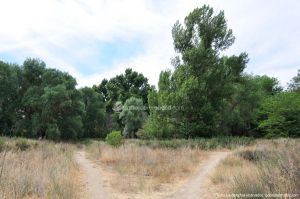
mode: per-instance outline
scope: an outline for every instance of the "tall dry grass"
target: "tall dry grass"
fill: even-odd
[[[211,179],[214,185],[221,185],[223,192],[231,194],[249,194],[249,198],[269,198],[269,194],[278,194],[276,198],[289,198],[296,197],[296,194],[300,194],[300,144],[299,139],[280,139],[278,140],[265,140],[258,143],[255,147],[247,148],[237,152],[223,161],[218,167]],[[258,193],[261,197],[256,197]]]
[[[198,150],[188,148],[174,149],[154,149],[144,146],[138,146],[135,144],[128,143],[118,148],[112,147],[102,142],[95,142],[88,146],[87,150],[93,158],[101,163],[106,170],[116,175],[110,175],[110,179],[112,187],[121,193],[132,193],[145,192],[150,193],[163,191],[165,185],[175,183],[187,178],[195,169],[199,163],[201,161],[207,157],[205,153]]]
[[[79,198],[78,191],[78,182],[76,178],[78,175],[78,170],[76,165],[73,161],[73,151],[75,148],[69,144],[46,142],[48,141],[36,141],[21,139],[5,139],[5,144],[0,152],[0,169],[2,173],[0,177],[0,199],[23,198],[64,198],[68,199]]]

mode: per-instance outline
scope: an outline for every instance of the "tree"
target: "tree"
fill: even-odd
[[[172,137],[186,137],[211,136],[216,135],[221,128],[221,115],[222,111],[226,105],[225,100],[231,98],[232,94],[230,88],[234,87],[234,83],[239,81],[243,71],[248,61],[247,54],[243,53],[238,56],[220,56],[220,52],[230,47],[234,41],[232,30],[227,28],[227,23],[225,19],[223,10],[215,15],[213,9],[205,5],[203,7],[197,8],[186,17],[183,25],[178,22],[175,24],[172,30],[175,51],[181,54],[173,61],[175,68],[173,73],[166,74],[161,74],[159,82],[158,99],[158,106],[169,105],[173,107],[184,107],[182,108],[176,108],[167,113],[162,111],[155,113],[151,112],[152,116],[156,115],[157,119],[150,119],[153,121],[163,121],[168,123],[165,125],[170,131],[174,131]],[[151,125],[160,128],[159,125]]]
[[[270,137],[283,137],[281,136],[299,137],[300,135],[300,94],[296,92],[284,92],[268,98],[263,102],[260,111],[260,115],[259,128],[263,131],[265,136]]]
[[[24,61],[23,65],[20,69],[19,91],[20,101],[15,111],[16,115],[16,121],[13,130],[14,135],[20,135],[28,137],[45,137],[51,139],[74,139],[82,136],[82,117],[84,110],[84,106],[81,100],[81,96],[78,90],[75,88],[76,84],[76,80],[68,74],[54,69],[47,69],[45,63],[37,59],[28,59]]]
[[[281,87],[279,82],[278,79],[277,79],[273,77],[269,77],[265,75],[261,76],[256,76],[255,79],[258,83],[261,90],[267,95],[274,95],[279,93],[283,91],[283,88]]]
[[[238,78],[239,80],[231,83],[227,89],[231,91],[226,99],[225,99],[223,108],[221,112],[221,128],[219,131],[226,135],[246,135],[257,136],[258,134],[256,130],[258,125],[258,117],[257,113],[264,99],[270,96],[276,95],[282,91],[282,89],[279,85],[279,81],[275,78],[273,78],[266,76],[255,76],[244,74]]]
[[[136,136],[135,134],[139,128],[141,128],[146,118],[146,114],[144,110],[144,107],[142,99],[132,97],[127,100],[126,101],[122,108],[122,111],[119,116],[125,126],[123,131],[123,135],[130,138],[135,138]]]
[[[293,77],[289,85],[288,86],[289,90],[296,91],[296,92],[300,92],[300,70],[299,68],[297,76]]]
[[[8,64],[1,61],[0,62],[0,127],[1,131],[0,133],[5,135],[9,135],[12,133],[12,129],[16,121],[16,110],[18,106],[20,100],[19,93],[19,79],[18,77],[20,72],[19,68],[15,65]]]
[[[80,90],[85,109],[83,116],[83,125],[84,137],[94,137],[100,138],[100,137],[104,138],[107,132],[106,121],[105,106],[102,98],[101,95],[91,88],[86,87],[81,89]]]
[[[74,88],[69,90],[64,84],[59,84],[52,87],[46,87],[42,96],[41,97],[43,108],[41,114],[41,118],[43,122],[44,126],[43,127],[47,130],[44,132],[49,132],[49,128],[53,130],[53,126],[59,130],[55,132],[60,132],[55,139],[74,139],[79,138],[83,136],[83,129],[82,116],[84,113],[84,104],[82,103],[80,93]],[[44,134],[48,138],[53,138],[53,135]]]
[[[105,102],[106,111],[107,131],[109,132],[113,130],[121,130],[125,126],[119,118],[119,112],[114,111],[114,106],[115,108],[116,103],[120,103],[124,104],[126,100],[130,98],[130,97],[134,97],[142,99],[144,105],[148,107],[148,101],[147,97],[148,93],[152,88],[148,83],[148,80],[143,74],[136,72],[129,68],[125,70],[125,73],[112,78],[110,80],[104,79],[99,86],[94,86],[94,89],[102,96],[103,102]]]
[[[20,102],[16,111],[17,118],[14,129],[14,134],[23,136],[32,137],[41,136],[41,134],[44,134],[45,130],[41,128],[40,119],[42,109],[42,105],[40,99],[43,92],[43,88],[42,83],[43,79],[43,75],[46,69],[45,66],[46,66],[44,62],[38,59],[32,59],[28,58],[30,59],[26,59],[20,69],[21,73],[19,83],[20,92],[19,90]]]
[[[135,97],[140,98],[142,99],[144,104],[147,105],[147,98],[148,92],[151,88],[146,77],[143,76],[143,74],[133,71],[131,71],[133,70],[129,68],[125,70],[125,73],[112,78],[108,81],[109,80],[104,79],[99,86],[95,87],[95,90],[101,94],[103,98],[103,101],[106,102],[106,106],[108,114],[113,112],[113,108],[115,104],[118,101],[122,101],[120,102],[125,103],[125,101],[131,97]]]

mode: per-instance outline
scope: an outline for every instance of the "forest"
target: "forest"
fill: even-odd
[[[156,139],[213,137],[222,136],[279,137],[300,137],[300,69],[285,89],[276,78],[264,75],[246,74],[245,69],[249,60],[246,52],[236,55],[229,56],[224,52],[234,44],[235,38],[232,30],[228,27],[223,11],[215,12],[210,6],[204,6],[193,11],[185,19],[183,25],[177,21],[173,26],[172,33],[174,48],[177,56],[172,58],[172,70],[161,71],[157,87],[148,83],[147,77],[129,68],[120,74],[110,79],[99,80],[99,84],[92,87],[78,88],[75,78],[69,74],[50,67],[40,59],[28,58],[21,65],[0,61],[0,136],[18,136],[30,138],[43,138],[53,140],[74,140],[84,138],[105,138],[111,131],[121,131],[123,136],[127,138]]]

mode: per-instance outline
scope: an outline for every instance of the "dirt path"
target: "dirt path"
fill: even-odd
[[[210,176],[218,163],[229,155],[230,152],[214,152],[209,156],[208,160],[204,161],[199,167],[198,170],[192,178],[185,184],[174,194],[167,199],[204,199],[204,198],[200,196],[207,195],[208,195],[205,185],[208,182],[209,178],[209,174]]]
[[[105,191],[103,180],[101,176],[101,170],[98,165],[97,165],[88,159],[84,151],[80,151],[75,153],[75,159],[78,164],[83,172],[84,176],[85,190],[86,190],[83,197],[87,199],[109,199],[111,198],[106,190]]]

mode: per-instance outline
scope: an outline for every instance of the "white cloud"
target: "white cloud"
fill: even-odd
[[[161,70],[170,67],[170,58],[174,56],[171,34],[171,28],[177,19],[183,21],[184,17],[197,6],[199,7],[206,3],[211,5],[218,10],[225,10],[225,14],[229,24],[236,36],[236,43],[227,53],[234,54],[245,51],[249,53],[250,61],[247,71],[257,74],[264,74],[276,76],[282,81],[283,85],[296,73],[300,63],[298,58],[300,50],[299,45],[300,25],[298,12],[300,5],[298,0],[267,0],[263,1],[253,0],[238,1],[234,0],[202,0],[167,0],[163,1],[147,0],[25,0],[0,0],[0,53],[19,53],[13,56],[30,57],[38,57],[44,60],[49,65],[68,72],[77,78],[79,86],[98,84],[104,78],[109,78],[124,71],[128,67],[143,73],[150,79],[150,83],[157,84],[158,76]],[[108,42],[117,40],[132,41],[139,41],[145,50],[129,57],[125,60],[115,60],[113,66],[106,66],[107,69],[96,74],[90,75],[83,75],[77,70],[76,59],[83,63],[89,55],[93,54],[99,42]],[[57,54],[55,48],[63,49],[67,53]],[[68,60],[75,60],[72,65]]]

